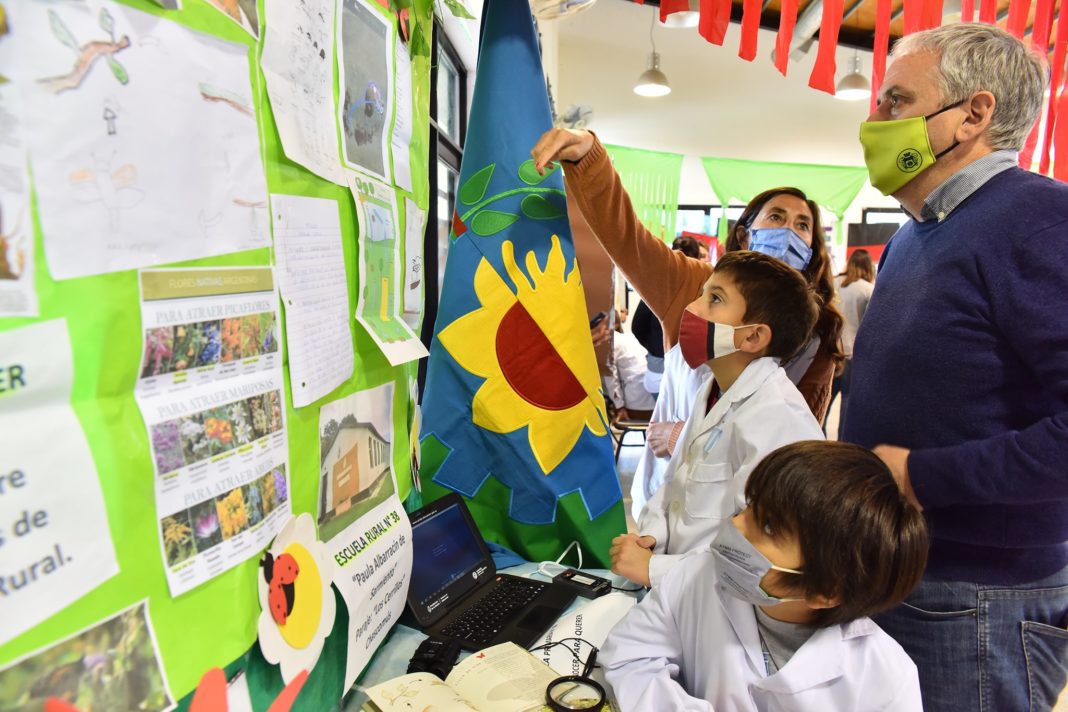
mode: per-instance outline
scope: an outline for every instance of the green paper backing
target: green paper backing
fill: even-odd
[[[145,426],[133,395],[142,349],[139,291],[136,270],[54,282],[48,271],[34,198],[36,285],[40,306],[40,318],[0,318],[0,332],[44,320],[65,318],[70,332],[74,366],[72,404],[89,443],[100,480],[121,572],[48,620],[0,647],[0,666],[76,633],[146,597],[171,693],[177,700],[193,690],[206,669],[225,666],[243,655],[255,641],[259,610],[256,585],[258,569],[255,557],[173,600],[164,573],[154,501],[154,471]],[[393,368],[364,329],[353,318],[355,375],[325,398],[296,410],[290,401],[288,354],[283,346],[286,389],[291,501],[294,513],[315,512],[319,478],[319,405],[361,390],[393,381],[394,468],[402,501],[411,490],[409,447],[410,382],[416,377],[416,361]],[[338,201],[349,286],[349,314],[354,314],[358,283],[357,221],[349,189],[326,181],[284,157],[259,64],[257,40],[203,0],[185,0],[180,11],[163,10],[147,0],[130,0],[123,4],[249,47],[250,83],[256,100],[268,192],[333,199]],[[399,220],[397,239],[404,248],[404,199],[413,199],[424,212],[428,206],[428,162],[430,42],[433,7],[430,0],[415,0],[411,9],[411,32],[422,36],[409,43],[412,56],[413,137],[409,150],[414,194],[395,188]],[[273,250],[267,248],[167,265],[188,267],[274,264]],[[316,672],[331,678],[344,673],[344,647],[329,639]],[[182,141],[180,116],[173,127],[162,132],[165,141]],[[276,671],[267,687],[282,687]],[[336,60],[333,87],[335,104],[338,92]],[[265,690],[253,689],[253,699],[263,699]],[[263,22],[264,6],[259,0],[257,13]],[[261,38],[271,28],[261,26]]]

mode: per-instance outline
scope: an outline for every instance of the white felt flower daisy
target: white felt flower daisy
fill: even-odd
[[[258,589],[261,612],[258,623],[259,644],[267,662],[280,665],[283,680],[288,683],[303,670],[311,671],[318,659],[335,620],[335,602],[331,582],[334,569],[325,545],[317,539],[315,524],[311,516],[305,513],[288,521],[261,560],[261,574],[258,578]]]

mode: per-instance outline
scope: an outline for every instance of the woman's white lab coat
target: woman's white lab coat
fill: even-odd
[[[824,439],[824,435],[803,397],[774,358],[762,357],[749,364],[735,382],[705,415],[705,406],[713,383],[710,379],[699,392],[662,486],[647,503],[638,520],[638,532],[657,538],[649,570],[651,584],[655,586],[682,555],[708,547],[720,525],[744,505],[744,487],[749,474],[764,457],[781,446],[803,440]]]
[[[868,618],[817,630],[779,671],[767,675],[753,606],[718,588],[712,554],[701,552],[678,566],[613,628],[597,657],[623,711],[803,712],[914,712],[922,709],[916,666],[901,647]]]

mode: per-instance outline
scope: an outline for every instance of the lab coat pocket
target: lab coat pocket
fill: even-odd
[[[729,497],[733,473],[729,464],[718,463],[716,464],[696,464],[685,485],[685,506],[687,514],[696,519],[724,519],[732,514],[726,510],[726,502]]]

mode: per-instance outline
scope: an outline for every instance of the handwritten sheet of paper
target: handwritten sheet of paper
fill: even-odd
[[[412,109],[411,62],[407,46],[398,39],[395,43],[395,120],[391,140],[394,174],[394,185],[410,193],[413,189],[409,153],[409,147],[412,135]]]
[[[346,186],[345,174],[341,164],[337,131],[333,111],[333,24],[335,5],[334,0],[303,0],[299,4],[289,0],[267,0],[265,6],[266,26],[261,65],[266,81],[268,95],[286,156],[325,179]]]
[[[293,403],[295,407],[305,406],[326,395],[353,375],[354,355],[351,331],[347,285],[338,206],[335,200],[272,194],[271,201],[280,288],[286,314],[286,336],[289,352]]]

